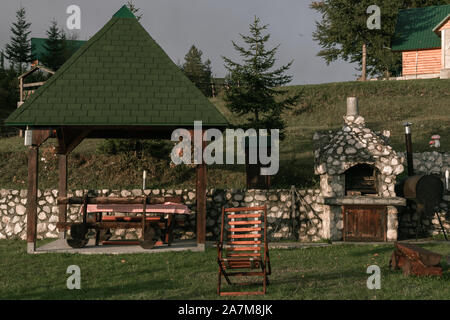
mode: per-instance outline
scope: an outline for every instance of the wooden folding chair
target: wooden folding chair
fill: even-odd
[[[258,207],[222,208],[222,220],[220,241],[217,245],[219,270],[218,277],[218,284],[217,293],[222,296],[237,295],[253,295],[266,293],[266,287],[269,283],[268,277],[271,273],[271,268],[268,248],[267,229],[267,209],[265,205]],[[222,274],[229,285],[247,285],[252,283],[232,283],[229,277],[236,276],[263,276],[262,284],[263,286],[263,291],[231,292],[221,292],[221,286]],[[234,272],[232,270],[239,269]]]

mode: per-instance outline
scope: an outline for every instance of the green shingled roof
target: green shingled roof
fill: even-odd
[[[20,107],[5,120],[5,125],[20,126],[101,125],[172,126],[192,126],[195,120],[202,120],[204,126],[214,126],[223,127],[228,125],[227,120],[179,69],[139,23],[124,5],[108,23],[87,42],[40,88]]]
[[[395,34],[392,44],[392,49],[395,51],[401,51],[437,48],[441,47],[441,39],[433,30],[444,18],[450,14],[450,5],[444,5],[440,6],[432,6],[421,8],[408,9],[400,10],[398,17]]]

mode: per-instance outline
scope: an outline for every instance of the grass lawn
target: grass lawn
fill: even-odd
[[[217,275],[216,248],[209,248],[203,253],[188,252],[122,255],[92,255],[48,254],[30,255],[26,254],[26,242],[17,240],[0,240],[0,299],[219,299],[216,293]],[[271,257],[273,274],[270,278],[271,283],[266,296],[234,297],[244,299],[424,299],[450,299],[450,268],[443,260],[444,273],[442,278],[430,277],[404,277],[400,271],[390,272],[388,265],[393,246],[388,244],[378,245],[339,245],[301,249],[271,249]],[[81,269],[81,290],[67,290],[66,283],[68,276],[65,271],[69,265],[78,265]],[[369,274],[365,274],[368,265],[378,265],[381,269],[381,290],[367,290],[366,283]],[[444,243],[424,245],[424,247],[445,255],[450,254],[450,245]]]

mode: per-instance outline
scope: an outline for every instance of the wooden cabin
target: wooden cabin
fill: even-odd
[[[421,8],[408,9],[400,10],[396,27],[394,39],[392,45],[392,51],[402,52],[402,79],[415,79],[438,78],[446,79],[450,78],[450,5],[444,5],[440,6],[432,6]]]

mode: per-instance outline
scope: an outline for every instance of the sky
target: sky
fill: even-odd
[[[337,61],[327,65],[323,59],[316,56],[321,47],[312,39],[316,21],[320,20],[320,15],[308,7],[312,0],[134,0],[133,2],[143,15],[141,23],[175,63],[182,62],[186,53],[193,44],[203,52],[203,58],[212,60],[213,76],[224,77],[226,73],[222,57],[223,56],[239,61],[239,57],[232,45],[232,40],[241,45],[244,43],[238,34],[249,34],[249,25],[257,15],[263,24],[268,24],[268,32],[271,36],[268,48],[280,44],[277,56],[277,67],[294,60],[293,64],[288,73],[293,76],[292,84],[312,84],[355,80],[357,76],[356,65],[342,61]],[[0,0],[0,48],[4,48],[10,40],[11,33],[10,28],[15,19],[15,13],[21,5],[26,8],[28,21],[32,23],[31,28],[31,37],[45,37],[51,21],[55,20],[69,34],[74,31],[67,29],[66,22],[69,16],[66,12],[69,5],[78,5],[81,10],[81,29],[76,31],[80,40],[87,40],[103,27],[113,15],[128,0]]]

